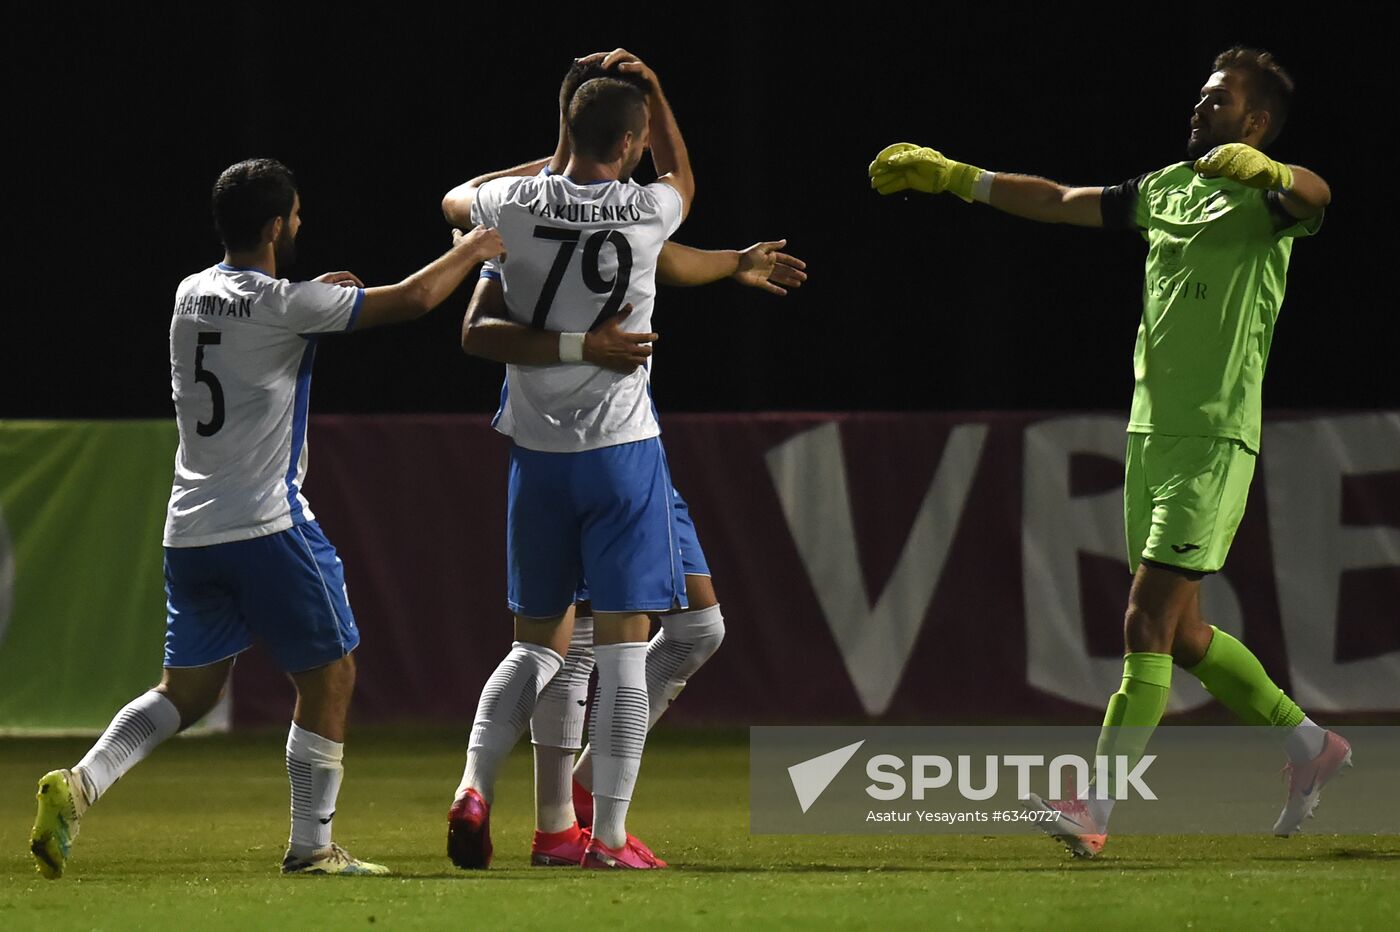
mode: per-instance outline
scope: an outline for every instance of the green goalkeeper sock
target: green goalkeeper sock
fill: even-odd
[[[1300,708],[1272,681],[1255,655],[1235,637],[1213,626],[1213,636],[1203,660],[1186,671],[1198,678],[1212,695],[1246,724],[1292,728],[1303,722],[1304,715]]]
[[[1117,783],[1117,757],[1125,757],[1129,772],[1140,761],[1152,732],[1164,714],[1169,695],[1173,660],[1169,654],[1133,652],[1124,657],[1124,675],[1119,691],[1110,698],[1095,754],[1108,759],[1108,791],[1110,795]],[[1088,803],[1101,831],[1105,830],[1114,799],[1095,799],[1096,794],[1089,794]]]

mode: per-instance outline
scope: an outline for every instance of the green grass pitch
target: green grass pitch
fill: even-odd
[[[35,782],[48,769],[72,764],[90,742],[83,740],[0,739],[0,930],[176,929],[200,932],[221,929],[678,929],[947,928],[1214,929],[1375,929],[1400,927],[1400,837],[1114,837],[1100,860],[1077,863],[1041,836],[815,837],[749,836],[746,738],[739,732],[660,731],[650,742],[629,826],[674,866],[666,872],[628,874],[528,867],[531,821],[529,748],[523,741],[504,775],[493,814],[494,865],[488,872],[458,872],[445,857],[445,813],[462,764],[466,726],[453,731],[363,729],[350,736],[336,838],[354,854],[388,864],[398,873],[392,878],[283,878],[277,873],[287,829],[281,734],[259,733],[171,741],[124,779],[86,816],[64,879],[52,882],[37,877],[27,847]]]

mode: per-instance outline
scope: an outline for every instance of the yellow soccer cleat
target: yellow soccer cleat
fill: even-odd
[[[391,874],[390,869],[385,866],[359,860],[351,856],[337,844],[333,843],[326,847],[319,849],[307,858],[297,858],[289,851],[285,856],[281,868],[282,874],[368,876],[382,876]]]
[[[66,768],[47,773],[39,782],[37,795],[38,808],[30,839],[30,849],[37,861],[37,871],[48,880],[61,878],[71,850],[72,841],[78,836],[80,817],[88,806],[72,772]]]

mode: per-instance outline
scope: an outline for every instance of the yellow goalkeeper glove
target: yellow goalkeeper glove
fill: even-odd
[[[1252,188],[1279,190],[1289,190],[1293,183],[1293,174],[1288,165],[1272,160],[1260,151],[1244,143],[1231,143],[1215,147],[1194,163],[1194,170],[1205,178],[1226,177]]]
[[[907,143],[898,143],[883,149],[869,167],[870,185],[882,194],[890,194],[902,190],[911,189],[927,193],[950,192],[971,203],[973,188],[983,169],[949,159],[932,149]]]

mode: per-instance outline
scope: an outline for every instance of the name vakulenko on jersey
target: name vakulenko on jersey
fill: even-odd
[[[573,203],[551,204],[539,198],[524,206],[531,215],[544,219],[552,219],[578,223],[635,223],[643,221],[643,214],[636,204],[605,204]]]
[[[215,295],[206,295],[192,294],[184,297],[176,305],[174,312],[176,316],[194,316],[251,318],[252,298],[227,298]]]

